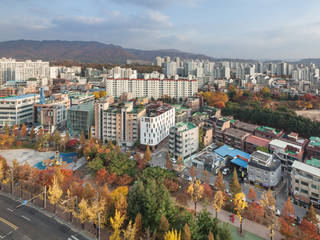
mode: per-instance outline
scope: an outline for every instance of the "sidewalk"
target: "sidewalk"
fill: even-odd
[[[265,226],[252,221],[247,219],[243,219],[243,231],[245,231],[253,234],[263,239],[270,239],[270,233],[269,229]],[[230,217],[228,217],[232,214],[224,210],[220,210],[218,213],[218,219],[223,222],[225,222],[238,228],[239,229],[240,227],[239,217],[235,217],[235,221],[233,224],[230,220]],[[212,206],[210,206],[206,208],[208,212],[210,212],[214,218],[216,213]],[[276,231],[274,240],[280,240],[282,239],[281,234],[277,231]],[[197,212],[201,212],[203,210],[203,206],[199,203],[197,207]],[[194,209],[194,207],[193,203],[189,202],[189,207],[190,209]]]

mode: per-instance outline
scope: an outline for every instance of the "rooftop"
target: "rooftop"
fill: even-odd
[[[316,147],[320,147],[320,138],[318,137],[310,137],[309,139],[310,141],[308,145]]]
[[[250,154],[247,153],[234,148],[229,146],[230,145],[224,145],[219,148],[214,150],[215,153],[223,157],[224,157],[228,156],[233,158],[236,157],[240,157],[246,159],[250,159]]]
[[[298,149],[300,152],[302,149],[302,147],[298,145],[291,143],[289,143],[285,141],[277,139],[272,140],[270,141],[270,145],[272,145],[276,147],[282,148],[283,150],[288,146]]]
[[[320,177],[320,172],[319,168],[312,166],[309,165],[305,163],[303,163],[299,161],[294,161],[292,165],[292,169],[296,169],[302,171],[302,172],[306,172],[318,177]]]
[[[312,160],[306,160],[306,164],[314,167],[320,168],[320,160],[315,158],[310,159]]]
[[[247,137],[245,141],[252,144],[257,146],[268,147],[270,140],[263,138],[252,135],[251,135]]]
[[[172,109],[173,107],[171,105],[167,104],[156,103],[152,103],[147,106],[147,117],[155,117],[160,115]]]
[[[25,94],[27,95],[12,96],[4,97],[0,98],[1,100],[8,101],[17,100],[21,100],[27,98],[41,96],[38,94]]]
[[[238,138],[243,138],[249,135],[250,134],[246,132],[238,129],[232,128],[228,128],[224,130],[224,134],[227,135]]]
[[[251,124],[239,121],[237,121],[234,125],[235,128],[240,129],[246,131],[254,132],[254,130],[259,126],[257,125]]]
[[[178,130],[182,132],[185,131],[195,128],[196,128],[196,125],[195,125],[190,122],[178,122],[175,127],[179,129]]]
[[[265,126],[260,126],[255,129],[262,132],[271,132],[275,134],[279,134],[281,131],[277,129]]]

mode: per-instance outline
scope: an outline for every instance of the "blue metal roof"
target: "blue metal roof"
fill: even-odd
[[[213,151],[217,154],[222,157],[230,156],[230,157],[234,158],[238,156],[242,156],[241,157],[249,160],[250,158],[250,154],[247,153],[240,150],[234,148],[228,145],[224,145],[219,148]]]
[[[231,152],[235,150],[235,148],[233,148],[227,145],[224,145],[214,150],[214,152],[222,157],[229,156]]]
[[[248,162],[243,160],[239,158],[235,158],[231,160],[232,163],[239,166],[244,168],[247,169],[248,163]]]
[[[229,156],[233,157],[234,158],[238,156],[242,156],[241,157],[249,160],[250,158],[250,154],[247,153],[237,149],[236,149],[230,153]]]

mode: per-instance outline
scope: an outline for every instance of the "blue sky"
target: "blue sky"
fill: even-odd
[[[144,49],[165,49],[174,48],[185,51],[204,54],[215,57],[249,58],[272,59],[278,58],[285,59],[293,59],[309,57],[320,57],[320,0],[314,0],[50,0],[0,0],[0,41],[23,39],[46,40],[75,40],[98,41],[106,43],[111,43],[125,47]]]

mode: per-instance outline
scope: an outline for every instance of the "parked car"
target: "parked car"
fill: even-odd
[[[178,161],[174,158],[172,158],[170,159],[172,163],[176,164],[177,162]]]
[[[229,175],[230,171],[230,169],[229,168],[225,168],[222,170],[222,174],[225,176]]]
[[[276,216],[278,216],[279,217],[281,213],[279,209],[276,209]]]

